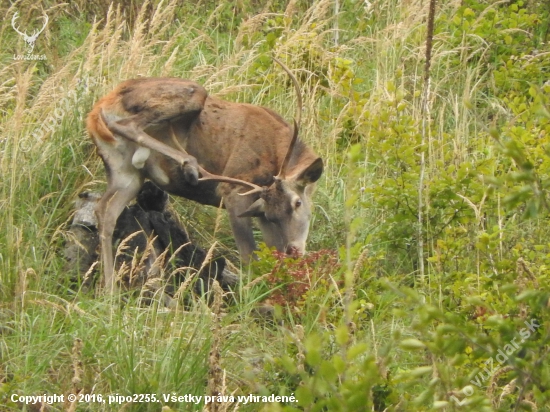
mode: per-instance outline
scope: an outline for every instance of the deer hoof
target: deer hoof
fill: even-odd
[[[183,165],[184,179],[185,177],[186,183],[187,182],[193,186],[194,186],[198,185],[199,179],[199,175],[198,168],[194,165],[193,165],[186,161]]]

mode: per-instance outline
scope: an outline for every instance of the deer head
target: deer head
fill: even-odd
[[[297,93],[297,105],[292,138],[278,175],[273,177],[273,183],[269,186],[256,186],[251,190],[240,195],[245,196],[259,194],[259,198],[250,205],[245,212],[237,216],[241,218],[248,217],[255,217],[259,219],[259,224],[266,244],[270,247],[275,247],[278,251],[290,254],[305,254],[305,246],[308,234],[311,217],[311,199],[314,189],[314,183],[321,177],[323,170],[323,160],[319,158],[298,161],[294,166],[293,173],[289,176],[289,166],[298,138],[302,107],[302,101],[300,89],[296,79],[287,66],[274,57],[272,58],[289,74]],[[223,181],[220,176],[214,176],[208,173],[210,176],[198,180],[214,180]],[[248,182],[239,182],[243,186],[253,186]]]
[[[267,245],[276,247],[280,251],[289,254],[304,254],[311,216],[311,197],[313,190],[312,184],[318,180],[323,170],[323,162],[319,157],[304,170],[289,178],[283,179],[277,176],[271,186],[262,188],[260,196],[245,212],[238,217],[257,217]]]

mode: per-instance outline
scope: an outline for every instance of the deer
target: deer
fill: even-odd
[[[26,32],[22,32],[17,28],[15,23],[18,18],[18,11],[13,16],[11,21],[13,29],[20,35],[22,36],[27,45],[27,51],[29,55],[33,52],[36,41],[38,37],[44,30],[49,22],[49,18],[47,14],[44,14],[43,18],[44,20],[44,24],[42,28],[37,30],[35,29],[30,37]]]
[[[117,219],[129,202],[136,196],[147,178],[164,191],[202,204],[226,209],[236,245],[243,263],[247,264],[255,258],[256,244],[254,239],[252,218],[256,217],[266,245],[286,254],[304,254],[312,213],[312,197],[316,183],[323,173],[323,160],[308,146],[298,138],[302,107],[301,93],[297,80],[288,67],[274,57],[273,58],[289,75],[297,94],[297,105],[293,128],[275,111],[262,106],[226,101],[208,94],[205,88],[194,81],[177,78],[139,78],[122,82],[94,105],[86,120],[87,130],[105,166],[107,178],[107,188],[96,208],[100,232],[100,245],[104,276],[103,284],[108,292],[113,293],[117,288],[114,276],[112,238]]]

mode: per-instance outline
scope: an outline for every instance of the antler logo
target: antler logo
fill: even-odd
[[[12,26],[17,33],[22,36],[27,45],[27,53],[30,54],[32,53],[34,49],[35,43],[38,37],[44,30],[47,24],[48,24],[49,18],[47,14],[43,15],[44,23],[43,27],[39,30],[34,30],[31,36],[27,35],[26,32],[21,32],[16,26],[16,21],[18,17],[18,12],[16,12],[12,19]]]

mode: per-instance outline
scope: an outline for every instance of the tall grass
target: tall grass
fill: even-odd
[[[0,321],[0,399],[9,411],[23,408],[8,401],[11,394],[70,393],[76,389],[97,394],[169,393],[201,395],[217,392],[228,394],[301,394],[300,410],[312,410],[323,398],[340,400],[341,410],[398,410],[460,410],[448,397],[467,384],[484,353],[467,363],[472,351],[502,347],[507,334],[481,325],[477,315],[488,301],[491,315],[524,316],[533,306],[513,303],[499,288],[501,283],[514,281],[510,262],[522,253],[522,238],[543,248],[547,231],[535,222],[521,223],[515,212],[505,210],[492,186],[453,184],[464,179],[462,169],[475,165],[477,175],[503,170],[488,127],[511,117],[505,101],[489,86],[496,63],[484,60],[492,45],[473,35],[457,40],[455,32],[437,20],[458,14],[462,6],[458,0],[438,4],[425,139],[418,139],[423,117],[422,96],[428,1],[339,2],[340,15],[334,15],[334,1],[273,1],[265,5],[252,1],[234,3],[168,1],[58,4],[45,0],[41,4],[51,22],[37,40],[34,53],[46,54],[47,61],[12,60],[24,47],[22,39],[9,27],[12,14],[21,10],[21,24],[31,24],[43,11],[25,1],[1,8],[7,17],[1,25],[0,116]],[[77,194],[85,190],[103,191],[105,171],[84,128],[84,119],[94,102],[124,79],[143,76],[172,76],[197,80],[213,94],[232,100],[268,106],[291,120],[295,110],[295,96],[286,74],[270,61],[272,53],[286,63],[298,77],[305,103],[300,135],[325,161],[325,172],[318,186],[308,249],[338,249],[341,264],[328,274],[320,267],[277,263],[263,250],[264,260],[241,272],[243,283],[224,299],[228,305],[212,309],[199,298],[169,311],[155,304],[144,309],[133,297],[110,298],[69,290],[61,252]],[[235,247],[225,212],[173,198],[173,204],[198,243],[215,248],[236,262]],[[287,276],[289,272],[311,282],[311,289],[291,307],[275,309],[273,320],[255,316],[271,285],[246,283],[262,275]],[[133,405],[60,405],[65,410],[202,410],[204,405],[161,403]],[[469,410],[498,410],[513,378],[505,375],[496,384],[500,391],[491,395],[479,390]],[[422,228],[415,226],[419,154],[425,155]],[[282,410],[278,405],[221,405],[227,410]],[[410,289],[419,270],[419,260],[425,263],[427,282]],[[527,290],[533,281],[524,271],[517,281]],[[457,336],[439,335],[443,326],[458,328]],[[417,256],[418,232],[425,235],[424,252]],[[547,276],[543,256],[537,262],[538,273]],[[366,396],[362,405],[354,407],[353,396]],[[521,401],[534,402],[532,393]]]

